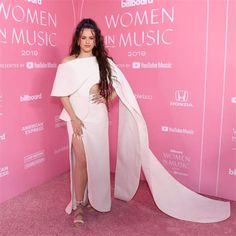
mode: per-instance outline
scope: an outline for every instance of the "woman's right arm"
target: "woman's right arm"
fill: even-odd
[[[82,129],[84,126],[83,122],[77,117],[75,113],[71,104],[68,96],[64,96],[66,97],[60,97],[62,103],[65,110],[66,110],[70,117],[73,129],[74,134],[77,135],[81,135],[83,134],[83,130]]]

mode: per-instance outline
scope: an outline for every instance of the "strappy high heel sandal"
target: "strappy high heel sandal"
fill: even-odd
[[[89,202],[88,202],[86,206],[86,207],[88,210],[89,211],[95,211],[95,210]]]
[[[76,227],[78,227],[82,224],[84,224],[84,219],[83,202],[81,201],[76,203],[77,207],[77,208],[74,212],[74,218],[73,222]]]

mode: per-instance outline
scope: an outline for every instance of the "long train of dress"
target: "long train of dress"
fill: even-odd
[[[117,93],[120,99],[119,112],[119,119],[117,153],[117,161],[115,177],[115,197],[127,201],[133,197],[137,190],[140,178],[140,172],[142,167],[149,186],[156,204],[162,211],[169,215],[179,219],[197,222],[208,223],[221,221],[227,219],[230,215],[230,203],[211,199],[198,194],[182,185],[172,176],[168,172],[162,165],[149,148],[147,127],[133,92],[123,74],[115,64],[110,60],[112,71],[113,86]],[[95,57],[88,58],[79,58],[59,65],[51,95],[54,96],[70,96],[71,102],[77,114],[85,124],[85,129],[83,137],[87,162],[88,174],[88,191],[89,199],[93,207],[100,211],[106,211],[110,210],[110,184],[108,175],[109,173],[108,148],[107,115],[104,110],[105,106],[101,107],[96,104],[92,104],[89,99],[89,88],[94,84],[98,82],[99,68]],[[71,185],[72,201],[67,208],[67,212],[70,213],[73,207],[74,197],[73,188],[73,184]],[[60,117],[70,124],[70,120],[68,115],[64,109]],[[79,105],[80,96],[85,92],[86,99]],[[71,141],[72,129],[68,128],[70,145]],[[97,116],[101,118],[98,126],[92,124],[97,121]],[[73,169],[73,158],[71,158],[71,172]],[[105,179],[104,184],[100,184],[101,180],[100,177]],[[100,124],[105,125],[100,128]]]

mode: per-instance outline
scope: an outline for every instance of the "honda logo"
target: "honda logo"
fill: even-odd
[[[175,100],[179,102],[187,102],[188,100],[188,91],[184,90],[176,90],[175,93]]]

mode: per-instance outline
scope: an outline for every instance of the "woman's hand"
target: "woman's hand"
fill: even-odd
[[[99,94],[94,94],[92,98],[93,103],[99,104],[100,103],[106,103],[106,99],[102,96]]]
[[[77,136],[81,136],[83,135],[83,131],[84,125],[82,121],[78,118],[74,118],[76,119],[72,119],[71,122],[73,130],[73,134],[76,136],[79,135]]]

